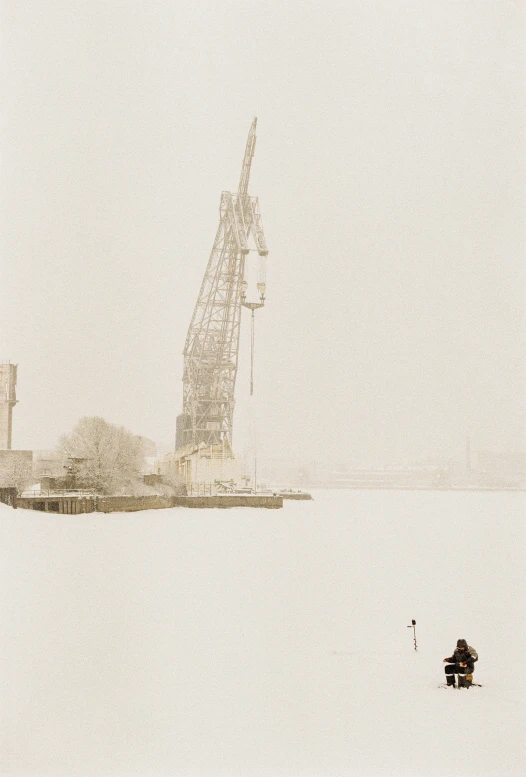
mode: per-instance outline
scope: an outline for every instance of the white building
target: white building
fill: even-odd
[[[165,479],[172,482],[176,485],[182,485],[186,486],[187,493],[215,493],[218,483],[233,481],[237,484],[240,479],[240,469],[238,460],[235,458],[229,445],[224,443],[208,445],[202,442],[198,445],[188,445],[172,453],[168,454],[158,461],[158,474]]]

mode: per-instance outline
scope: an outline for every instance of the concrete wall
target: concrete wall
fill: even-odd
[[[228,481],[232,480],[237,483],[240,479],[240,473],[239,462],[234,458],[211,458],[201,452],[190,457],[192,471],[189,484],[196,483],[214,483],[215,480],[222,481]]]
[[[113,512],[123,512],[153,509],[159,509],[173,507],[173,498],[156,495],[149,495],[145,496],[109,496],[97,498],[97,511],[106,513]]]
[[[150,496],[119,496],[97,497],[96,511],[105,513],[116,512],[123,512],[176,507],[211,508],[252,507],[260,508],[279,509],[284,505],[282,496],[264,495],[259,496],[249,495],[230,495],[193,497],[177,496],[167,497],[156,495]]]
[[[132,496],[82,497],[55,495],[46,495],[18,498],[17,503],[18,507],[33,510],[63,514],[72,514],[101,512],[105,513],[120,512],[126,512],[177,507],[208,508],[254,507],[259,508],[278,509],[283,506],[283,498],[279,496],[265,495],[258,496],[248,495],[235,495],[192,497],[167,497],[156,495],[136,497]]]
[[[194,508],[218,508],[249,507],[275,509],[283,508],[283,498],[279,496],[232,495],[218,495],[216,496],[202,496],[172,497],[173,506],[189,507]]]
[[[199,494],[203,486],[213,486],[215,481],[229,481],[240,482],[240,462],[231,455],[226,455],[222,445],[218,444],[211,446],[202,445],[198,448],[190,446],[172,453],[168,454],[157,462],[157,470],[162,477],[177,483],[181,482],[185,484],[189,493],[193,490]]]

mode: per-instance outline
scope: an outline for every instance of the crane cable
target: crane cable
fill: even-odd
[[[257,436],[255,404],[254,400],[252,400],[252,424],[253,440],[254,462],[254,494],[257,495]],[[251,365],[250,388],[250,396],[253,397],[254,381],[254,355],[255,333],[255,310],[252,308],[251,315]]]
[[[250,399],[250,413],[251,439],[253,454],[253,466],[254,488],[254,494],[257,494],[257,425],[255,399]],[[255,309],[251,308],[251,330],[250,347],[251,351],[250,358],[250,397],[254,397],[254,357],[255,335]]]
[[[251,314],[251,360],[250,383],[250,395],[253,396],[254,378],[254,338],[255,322],[254,309],[252,309]]]

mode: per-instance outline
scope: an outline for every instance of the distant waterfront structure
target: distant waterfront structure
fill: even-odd
[[[469,476],[469,472],[470,473],[472,468],[471,463],[471,440],[469,434],[466,438],[466,448],[465,452],[466,458],[466,471]]]
[[[487,476],[495,479],[515,481],[526,484],[526,452],[521,452],[482,450],[477,453],[477,466],[478,470]]]
[[[0,365],[0,450],[11,450],[12,444],[12,412],[13,408],[17,402],[16,395],[17,366],[8,362],[2,362]]]

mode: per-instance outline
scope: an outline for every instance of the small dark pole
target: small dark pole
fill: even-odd
[[[417,651],[416,631],[416,620],[413,619],[411,623],[412,624],[407,627],[409,628],[413,628],[414,636],[414,650]]]

